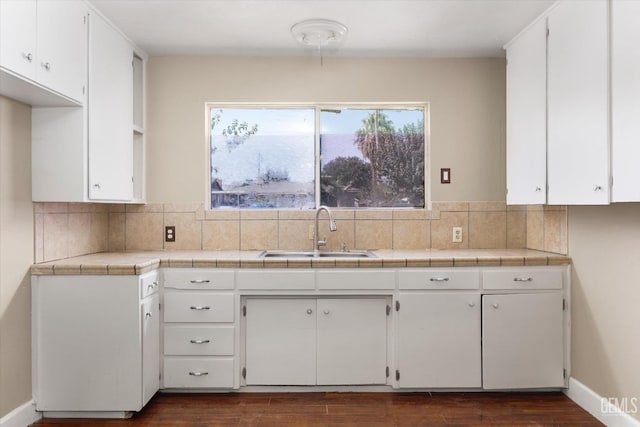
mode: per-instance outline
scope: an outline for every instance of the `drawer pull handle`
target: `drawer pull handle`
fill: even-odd
[[[192,371],[188,373],[190,374],[188,375],[193,376],[199,377],[200,376],[204,376],[208,375],[208,372],[194,372]]]
[[[432,282],[447,282],[450,280],[449,277],[433,277],[429,279]]]
[[[210,283],[210,280],[206,279],[194,279],[189,281],[191,282],[189,283],[196,284],[201,284]]]
[[[210,310],[210,306],[190,306],[190,309],[193,310],[201,311],[204,310]]]
[[[190,340],[190,343],[195,344],[205,344],[210,343],[210,340],[207,339],[203,340],[192,340],[194,339]]]
[[[515,282],[532,282],[533,280],[533,278],[531,277],[516,277],[512,280]]]

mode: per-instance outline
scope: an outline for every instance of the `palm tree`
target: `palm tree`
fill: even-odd
[[[378,179],[378,154],[383,138],[388,138],[392,136],[394,132],[393,122],[380,110],[375,110],[362,120],[362,127],[356,133],[354,143],[364,156],[371,164],[371,187],[373,189]]]

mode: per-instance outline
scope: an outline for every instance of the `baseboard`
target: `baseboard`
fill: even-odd
[[[35,410],[35,402],[32,400],[18,407],[0,419],[0,427],[26,427],[42,418],[41,414]]]
[[[619,404],[627,405],[627,408],[619,408],[615,403],[616,399],[608,399],[599,395],[576,379],[570,377],[569,388],[564,392],[568,397],[608,427],[640,427],[640,421],[632,416],[630,412],[640,413],[640,397],[636,396],[618,400]]]

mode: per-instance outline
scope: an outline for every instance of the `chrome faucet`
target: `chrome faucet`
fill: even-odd
[[[318,238],[318,233],[319,225],[318,227],[319,219],[319,215],[322,210],[326,211],[329,217],[329,228],[332,233],[337,230],[336,222],[330,209],[326,206],[323,205],[318,207],[315,214],[314,231],[314,256],[318,256],[319,248],[326,245],[326,237],[322,240]]]

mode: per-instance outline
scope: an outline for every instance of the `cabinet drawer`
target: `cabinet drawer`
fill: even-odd
[[[163,284],[165,288],[186,289],[198,290],[201,289],[211,290],[216,289],[234,289],[234,270],[204,269],[198,269],[186,268],[184,269],[168,269],[164,270],[164,279]]]
[[[159,288],[159,279],[157,270],[144,275],[140,277],[140,297],[143,299],[150,295],[158,292]]]
[[[269,270],[271,271],[257,270],[250,271],[241,271],[237,272],[238,289],[245,290],[310,290],[315,289],[314,275],[314,271]]]
[[[226,359],[217,359],[202,357],[176,358],[165,358],[164,363],[164,388],[232,388],[234,385],[234,361],[232,358]]]
[[[195,326],[191,327],[181,326],[165,326],[164,333],[164,355],[227,355],[232,356],[234,353],[234,326],[217,327],[211,326]]]
[[[391,290],[395,289],[395,272],[387,270],[383,271],[379,270],[374,270],[362,269],[358,271],[338,270],[329,271],[318,271],[318,289],[327,290],[345,290],[362,289],[385,290]]]
[[[165,303],[164,318],[164,322],[232,322],[234,319],[234,294],[221,294],[201,292],[167,292],[164,299]]]
[[[527,290],[532,289],[562,289],[563,285],[563,272],[559,270],[516,269],[512,270],[487,270],[483,272],[483,289]]]
[[[399,289],[478,289],[480,284],[480,275],[479,270],[474,269],[470,270],[444,269],[435,269],[405,270],[399,271]]]

